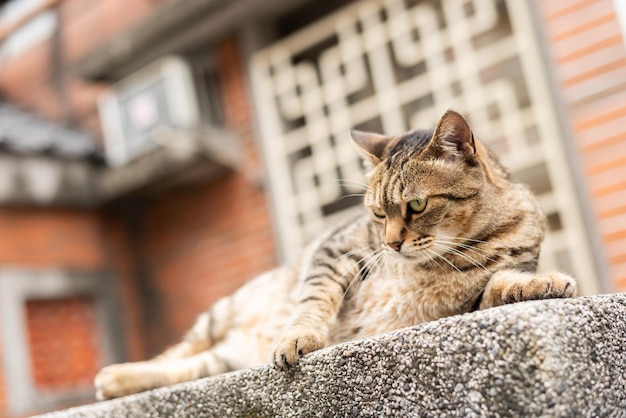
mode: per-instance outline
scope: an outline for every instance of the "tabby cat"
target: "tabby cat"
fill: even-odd
[[[324,235],[308,247],[299,266],[278,268],[256,278],[229,297],[223,298],[199,317],[182,341],[151,361],[114,365],[104,368],[95,379],[98,397],[102,399],[117,397],[148,389],[263,364],[270,358],[277,368],[291,367],[305,354],[329,345],[370,336],[440,318],[518,301],[575,296],[577,283],[570,277],[559,272],[535,274],[544,227],[544,219],[536,199],[524,185],[513,182],[496,157],[475,138],[466,120],[455,111],[446,111],[434,130],[418,130],[392,137],[354,131],[350,134],[354,143],[373,165],[365,195],[363,213]]]

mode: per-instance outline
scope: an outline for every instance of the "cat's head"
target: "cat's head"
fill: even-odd
[[[352,140],[375,167],[369,174],[369,186],[365,194],[364,203],[375,222],[380,223],[383,246],[391,252],[416,260],[429,260],[444,252],[462,237],[470,238],[481,225],[484,187],[490,174],[483,159],[489,158],[485,150],[475,139],[468,123],[461,115],[453,111],[447,111],[441,118],[434,130],[416,130],[397,137],[355,131],[351,132]]]

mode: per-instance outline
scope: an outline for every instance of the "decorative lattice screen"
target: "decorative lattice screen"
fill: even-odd
[[[558,268],[575,274],[588,283],[582,286],[588,292],[596,291],[595,280],[581,215],[576,206],[575,186],[570,179],[563,146],[539,53],[527,2],[514,0],[367,0],[358,2],[327,17],[255,54],[251,66],[256,100],[282,245],[287,260],[293,259],[304,244],[359,201],[351,195],[361,192],[364,180],[359,160],[348,139],[349,128],[398,134],[409,129],[433,127],[440,115],[449,107],[460,111],[468,117],[478,137],[500,154],[515,176],[529,184],[539,196],[548,216],[550,232],[543,250],[542,269]]]

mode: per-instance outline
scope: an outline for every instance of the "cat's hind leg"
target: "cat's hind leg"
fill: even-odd
[[[197,376],[202,377],[222,373],[230,369],[218,355],[210,351],[222,339],[229,324],[228,314],[230,298],[222,298],[210,310],[199,315],[194,324],[181,341],[153,359],[147,361],[116,364],[104,367],[95,377],[96,397],[102,400],[126,395],[149,389],[193,379]]]
[[[142,362],[118,364],[104,367],[95,378],[95,383],[98,399],[106,399],[123,396],[141,391],[243,368],[264,364],[272,341],[283,327],[293,309],[295,288],[298,278],[296,270],[290,267],[284,267],[262,274],[241,288],[231,296],[223,298],[216,302],[210,310],[200,315],[183,340],[152,360]]]
[[[216,344],[223,339],[230,326],[232,312],[230,308],[232,296],[218,300],[210,310],[205,312],[198,316],[192,328],[186,333],[181,342],[171,347],[150,361],[167,361],[185,358],[210,349]]]
[[[503,270],[494,274],[488,282],[483,294],[480,304],[480,309],[484,309],[488,308],[521,301],[571,297],[576,296],[577,290],[576,281],[568,275],[560,272],[538,273],[532,273],[522,272],[515,270]]]
[[[115,398],[128,395],[142,391],[224,373],[230,371],[230,365],[213,351],[204,351],[186,358],[172,359],[165,361],[151,361],[117,364],[102,369],[95,379],[96,393],[97,399],[102,400]]]
[[[185,335],[181,341],[168,349],[150,361],[157,361],[155,362],[167,361],[185,358],[206,350],[210,349],[213,344],[211,336],[210,328],[212,320],[210,312],[206,312],[199,315],[191,329]]]

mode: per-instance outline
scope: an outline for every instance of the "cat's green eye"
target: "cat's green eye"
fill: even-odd
[[[427,202],[427,198],[420,198],[409,201],[409,205],[410,209],[416,213],[420,213],[424,211],[426,207]]]
[[[378,218],[385,218],[386,216],[386,214],[382,208],[376,207],[372,206],[374,207],[371,207],[371,210],[374,216]]]

